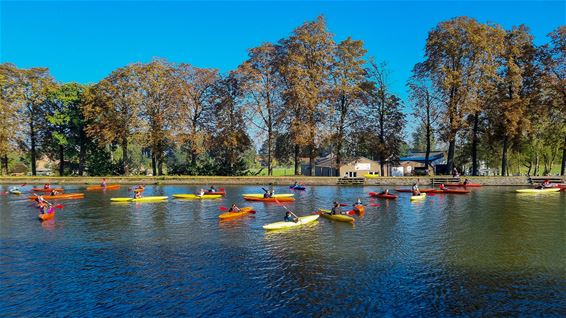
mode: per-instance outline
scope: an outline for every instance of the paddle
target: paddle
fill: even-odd
[[[342,204],[338,204],[341,206],[348,206],[348,204],[340,203]]]
[[[299,219],[300,218],[296,215],[291,211],[284,205],[282,204],[275,198],[275,202],[279,205],[283,207],[292,215],[296,218],[297,218],[297,222],[296,220],[297,223]]]
[[[375,207],[377,207],[381,205],[379,204],[372,203],[371,205],[370,203],[370,206]]]

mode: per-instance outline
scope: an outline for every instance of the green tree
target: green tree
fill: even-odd
[[[20,107],[20,89],[19,82],[20,76],[19,71],[13,64],[0,64],[0,172],[3,176],[8,174],[8,154],[16,149],[16,139],[20,124],[20,118],[16,116],[17,112]]]

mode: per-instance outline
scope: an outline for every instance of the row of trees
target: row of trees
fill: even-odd
[[[528,174],[537,174],[540,163],[544,164],[543,174],[549,174],[553,165],[562,158],[561,175],[566,172],[566,27],[562,26],[550,34],[550,43],[537,47],[527,27],[523,25],[506,30],[495,24],[484,24],[466,17],[459,17],[441,23],[429,33],[426,44],[425,60],[415,65],[409,86],[416,116],[424,128],[429,146],[433,131],[438,132],[438,137],[448,144],[448,169],[452,169],[458,160],[460,164],[471,162],[471,174],[478,175],[480,157],[495,166],[494,161],[499,157],[501,175],[509,175],[509,153],[513,152],[528,169]],[[456,148],[460,144],[460,156],[456,155]],[[430,147],[426,147],[428,155]]]
[[[368,57],[362,41],[349,38],[337,43],[322,17],[300,25],[287,37],[275,43],[265,43],[249,50],[249,58],[235,70],[223,75],[216,69],[198,68],[185,63],[175,64],[162,59],[128,65],[116,70],[96,84],[57,83],[45,68],[19,69],[9,63],[0,65],[0,160],[3,174],[8,172],[9,154],[22,150],[27,154],[34,176],[37,157],[45,155],[59,162],[59,173],[122,174],[139,173],[139,156],[149,161],[154,175],[169,174],[202,174],[243,175],[255,157],[255,140],[262,140],[261,153],[265,160],[268,174],[272,175],[274,163],[293,164],[299,174],[300,157],[308,157],[312,175],[316,156],[329,153],[336,154],[336,167],[341,165],[345,157],[365,156],[378,160],[384,173],[384,162],[397,162],[405,144],[403,130],[406,123],[403,101],[389,89],[387,66]],[[407,85],[410,92],[408,103],[418,123],[415,135],[428,155],[436,142],[448,144],[448,168],[471,162],[473,174],[478,174],[479,160],[491,162],[501,157],[502,173],[506,174],[509,151],[535,170],[542,161],[547,174],[562,150],[562,175],[566,159],[566,114],[564,26],[551,33],[551,43],[537,48],[526,27],[522,26],[507,31],[496,25],[482,24],[472,19],[461,17],[440,23],[428,36],[424,61],[417,64]]]

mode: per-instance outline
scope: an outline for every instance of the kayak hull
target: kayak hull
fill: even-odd
[[[18,195],[22,194],[22,192],[18,190],[9,190],[9,193]]]
[[[515,190],[515,192],[520,193],[538,194],[543,193],[555,193],[560,192],[560,188],[548,188],[544,189],[521,189]]]
[[[251,208],[253,207],[244,207],[240,209],[240,212],[229,212],[223,213],[219,215],[219,219],[223,220],[235,218],[247,215],[251,213],[256,212]]]
[[[40,214],[39,213],[38,218],[40,221],[45,221],[53,219],[55,215],[55,212],[52,212],[44,214]]]
[[[274,230],[290,228],[300,226],[316,221],[319,217],[320,215],[316,215],[303,216],[298,218],[298,222],[284,222],[286,221],[272,223],[262,226],[266,230]]]
[[[337,214],[333,215],[329,213],[323,212],[319,212],[321,217],[335,221],[342,222],[354,222],[355,220],[354,218],[346,215],[341,214]]]
[[[470,187],[481,187],[481,184],[479,184],[469,183],[465,185],[463,184],[454,184],[447,183],[443,184],[447,187],[461,187],[465,188]]]
[[[88,191],[93,191],[110,190],[115,190],[120,188],[120,185],[108,185],[105,187],[103,187],[99,185],[97,186],[87,186],[86,189]]]
[[[48,195],[41,196],[45,199],[80,199],[84,198],[84,193],[74,193],[70,194],[61,194],[52,196]],[[33,200],[37,199],[37,196],[29,196],[28,198],[31,200]]]
[[[205,192],[204,195],[207,196],[214,196],[218,195],[222,196],[226,195],[226,192],[224,191],[218,191],[214,192]]]
[[[395,189],[396,192],[405,193],[412,193],[412,190],[410,189]],[[422,193],[426,193],[435,191],[437,189],[420,189],[418,190]]]
[[[295,195],[292,193],[288,193],[290,194],[275,194],[271,197],[275,198],[292,197]],[[243,197],[254,197],[263,198],[264,194],[243,194]]]
[[[424,200],[426,197],[426,193],[422,193],[418,196],[411,196],[410,199],[412,201],[417,201]]]
[[[289,186],[290,189],[295,190],[303,191],[306,190],[306,187],[302,186]]]
[[[372,197],[380,198],[385,199],[395,199],[399,196],[396,195],[388,194],[382,194],[374,192],[369,192],[369,195]]]
[[[195,194],[174,194],[172,195],[174,198],[181,199],[189,199],[200,200],[215,199],[222,198],[222,195],[207,195],[199,196]]]
[[[166,196],[147,196],[149,197],[136,198],[138,199],[130,198],[111,198],[112,203],[113,202],[147,202],[160,201],[164,201],[168,199],[168,197]]]
[[[447,189],[443,190],[439,189],[420,189],[419,191],[422,193],[436,193],[457,194],[464,194],[472,192],[470,190],[458,189]],[[410,193],[413,191],[410,189],[396,189],[395,191],[402,193]]]
[[[274,197],[270,198],[256,197],[249,197],[245,196],[244,199],[248,201],[265,202],[291,202],[295,201],[295,199],[291,197]]]

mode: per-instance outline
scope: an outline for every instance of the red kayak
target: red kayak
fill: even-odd
[[[458,194],[464,194],[472,192],[470,190],[454,189],[447,189],[443,190],[437,189],[420,189],[421,194],[422,193],[439,193]],[[410,189],[397,189],[394,191],[401,192],[405,192],[409,193],[413,191]]]
[[[371,197],[375,197],[385,199],[395,199],[399,196],[390,194],[385,194],[373,192],[369,192],[369,194]]]
[[[448,184],[445,183],[444,185],[447,187],[465,187],[463,188],[472,187],[481,187],[481,184],[470,183],[466,184],[452,184],[448,183]]]

